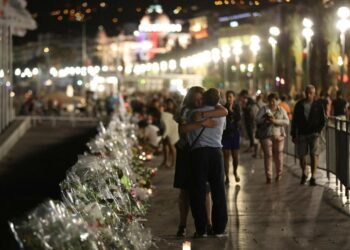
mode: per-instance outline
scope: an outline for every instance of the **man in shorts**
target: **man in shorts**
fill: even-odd
[[[316,93],[315,87],[312,85],[308,85],[305,90],[305,98],[296,103],[294,110],[291,131],[292,141],[296,144],[298,157],[299,157],[302,174],[300,184],[304,185],[307,179],[306,172],[306,157],[309,153],[311,160],[311,172],[312,176],[310,180],[310,186],[316,186],[316,179],[315,179],[319,156],[319,140],[320,134],[326,123],[326,118],[324,108],[320,102],[315,101]]]

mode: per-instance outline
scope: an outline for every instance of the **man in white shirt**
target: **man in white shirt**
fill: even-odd
[[[193,144],[197,137],[199,138],[193,146],[193,151],[191,151],[192,184],[190,188],[190,197],[191,209],[195,224],[196,229],[195,238],[206,237],[208,223],[206,215],[206,198],[207,182],[209,182],[212,196],[212,226],[213,234],[219,237],[224,236],[228,218],[227,211],[226,196],[224,180],[224,168],[222,148],[222,135],[225,124],[226,117],[214,118],[218,125],[213,128],[206,128],[199,137],[201,129],[197,129],[190,132],[188,136],[191,144]],[[203,95],[205,106],[199,109],[195,109],[194,112],[202,112],[212,110],[219,102],[220,96],[218,90],[213,88],[206,91]]]
[[[157,126],[150,124],[147,123],[147,121],[143,120],[138,123],[138,125],[140,130],[139,137],[141,141],[141,143],[147,145],[151,147],[152,149],[157,150],[161,139],[162,138],[158,135],[159,129]]]

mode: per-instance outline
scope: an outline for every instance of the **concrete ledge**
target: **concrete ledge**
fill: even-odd
[[[0,160],[5,156],[18,141],[28,130],[31,126],[31,118],[29,117],[24,117],[26,118],[17,119],[13,121],[10,125],[0,136]]]

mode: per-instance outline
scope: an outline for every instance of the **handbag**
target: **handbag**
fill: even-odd
[[[268,131],[270,124],[267,124],[265,121],[264,123],[258,124],[257,123],[257,128],[255,134],[255,138],[260,140],[264,139],[268,137]]]
[[[190,164],[191,151],[198,140],[202,134],[205,128],[202,128],[202,129],[199,134],[193,142],[192,144],[188,143],[188,142],[184,145],[181,148],[177,143],[176,148],[177,148],[176,159],[175,173],[174,182],[174,187],[177,188],[185,189],[189,188],[190,178],[191,173]]]

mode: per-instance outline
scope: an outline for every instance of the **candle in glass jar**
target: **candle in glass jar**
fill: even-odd
[[[191,250],[191,242],[187,241],[186,241],[182,243],[184,244],[183,245],[182,250]]]

